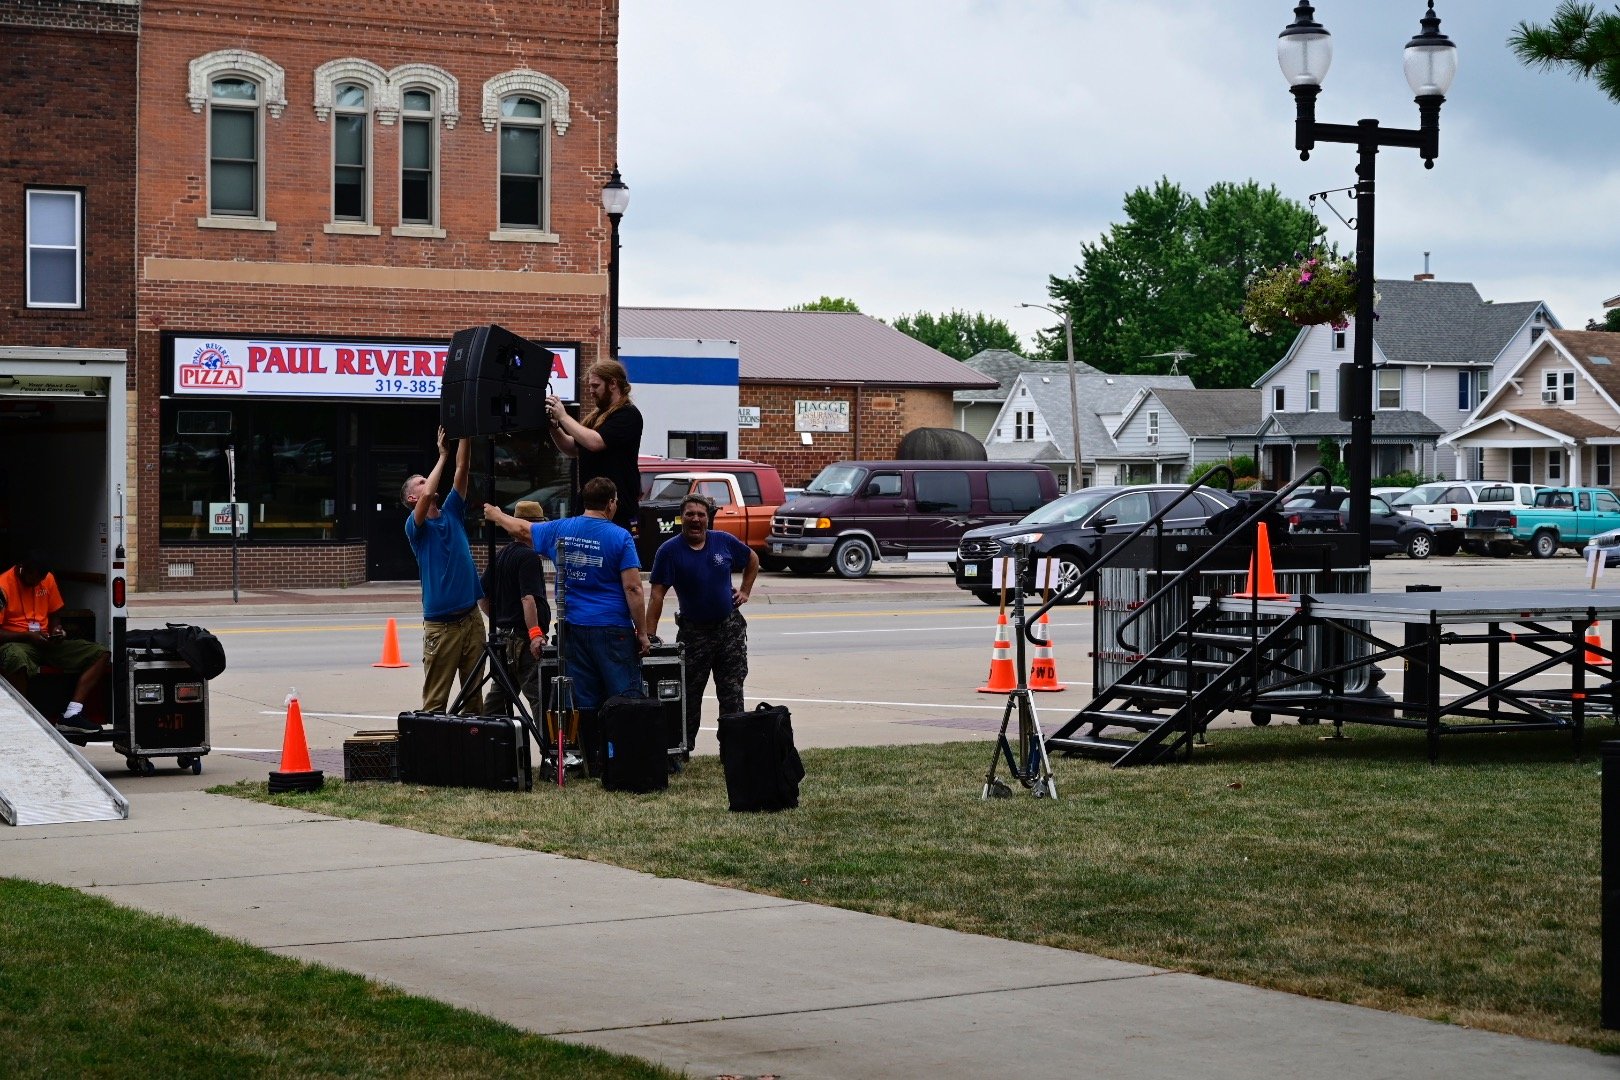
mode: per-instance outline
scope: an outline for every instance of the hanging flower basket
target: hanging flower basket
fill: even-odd
[[[1348,326],[1356,307],[1357,280],[1353,260],[1333,253],[1317,251],[1252,276],[1248,285],[1242,316],[1255,332],[1268,335],[1281,331],[1326,323],[1338,328]]]

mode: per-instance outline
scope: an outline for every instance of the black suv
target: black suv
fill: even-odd
[[[1427,559],[1437,546],[1436,531],[1427,523],[1397,512],[1380,496],[1370,496],[1369,513],[1369,552],[1375,559],[1400,552],[1415,560]],[[1348,529],[1350,494],[1345,490],[1316,488],[1301,491],[1286,502],[1281,511],[1294,532],[1342,532]]]
[[[1053,558],[1057,560],[1055,589],[1062,590],[1071,586],[1097,557],[1100,537],[1106,533],[1126,534],[1171,503],[1186,488],[1170,485],[1090,487],[1061,497],[1028,514],[1015,524],[980,527],[964,534],[958,546],[955,583],[987,604],[999,603],[999,590],[991,585],[993,559],[1012,556],[1014,539],[1029,537],[1031,558]],[[1164,521],[1166,530],[1201,530],[1210,516],[1233,505],[1236,500],[1227,492],[1201,489],[1179,502]],[[1076,604],[1084,594],[1078,590],[1064,601]]]

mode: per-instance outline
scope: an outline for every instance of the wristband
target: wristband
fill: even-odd
[[[531,641],[540,639],[544,637],[544,632],[539,626],[529,628],[528,635]]]

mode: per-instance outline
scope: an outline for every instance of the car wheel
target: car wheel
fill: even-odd
[[[1444,557],[1449,557],[1457,554],[1461,544],[1461,537],[1436,537],[1433,542],[1434,553]]]
[[[873,560],[872,549],[862,540],[854,538],[847,538],[837,543],[832,557],[833,567],[838,575],[847,579],[856,579],[866,576],[871,568]]]
[[[806,560],[792,559],[785,562],[790,573],[800,576],[814,576],[825,572],[831,566],[831,559]]]
[[[1057,560],[1056,573],[1056,592],[1063,593],[1074,585],[1085,574],[1086,564],[1071,553],[1063,553],[1052,556]],[[1085,589],[1077,590],[1071,595],[1066,595],[1061,603],[1070,605],[1079,603],[1084,599]]]
[[[999,591],[994,589],[976,589],[971,592],[981,603],[992,606],[996,606],[1000,603]]]
[[[1428,559],[1435,545],[1432,536],[1427,533],[1419,532],[1410,537],[1406,545],[1406,554],[1410,559],[1421,560]]]
[[[1558,547],[1558,542],[1556,534],[1548,530],[1537,531],[1531,542],[1531,552],[1534,557],[1544,559],[1553,557],[1557,553]]]
[[[778,556],[767,553],[759,553],[760,565],[760,569],[767,571],[778,571],[786,568],[786,561]]]

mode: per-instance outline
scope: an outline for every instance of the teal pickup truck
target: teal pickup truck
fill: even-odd
[[[1477,511],[1470,517],[1468,535],[1490,540],[1493,547],[1504,542],[1516,552],[1527,551],[1537,558],[1550,558],[1562,547],[1579,550],[1595,535],[1620,530],[1620,498],[1607,488],[1565,488],[1540,489],[1529,508],[1491,512],[1493,520],[1477,520],[1485,517],[1485,512]]]

